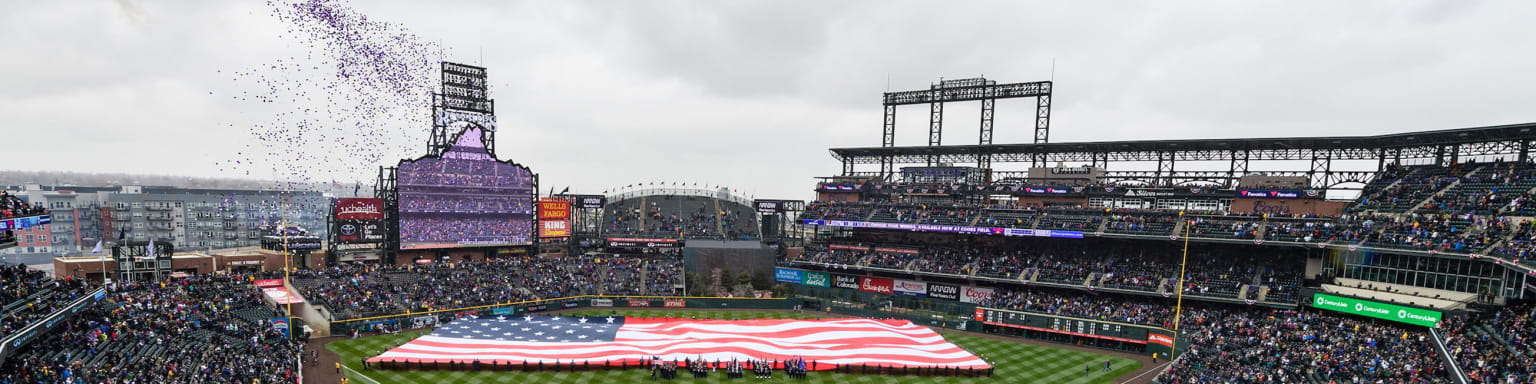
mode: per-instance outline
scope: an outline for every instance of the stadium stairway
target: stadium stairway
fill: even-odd
[[[1497,211],[1495,215],[1498,216],[1505,216],[1507,212],[1511,207],[1510,205],[1506,204]],[[1536,195],[1536,187],[1533,187],[1525,191],[1525,194]],[[1510,235],[1513,236],[1513,234]]]
[[[1412,207],[1404,213],[1405,216],[1414,213],[1437,198],[1443,196],[1449,191],[1456,189],[1463,182],[1464,178],[1476,174],[1484,168],[1481,166],[1466,174],[1437,191],[1431,194],[1424,199],[1418,202]]]
[[[1375,191],[1369,196],[1364,196],[1355,203],[1353,208],[1364,209],[1364,201],[1373,201],[1382,195],[1385,191],[1392,190],[1400,184],[1404,180],[1416,175],[1422,167],[1414,167],[1403,175],[1395,179],[1387,185],[1379,188],[1369,184],[1362,189],[1364,190]]]
[[[1455,383],[1462,384],[1467,384],[1471,382],[1466,374],[1458,364],[1447,346],[1443,337],[1435,328],[1429,328],[1428,330],[1431,337],[1434,348],[1441,358],[1441,362],[1448,368],[1447,370],[1451,375]]]
[[[1039,274],[1039,268],[1027,268],[1017,279],[1030,282],[1036,282]]]
[[[638,229],[641,231],[646,231],[648,227],[647,228],[646,221],[646,217],[649,216],[649,212],[647,202],[647,196],[641,196],[640,199],[639,206],[640,212],[639,216]]]
[[[1521,353],[1514,346],[1505,339],[1494,329],[1488,324],[1479,323],[1477,324],[1472,324],[1468,327],[1475,332],[1480,334],[1486,339],[1492,340],[1499,345],[1511,353],[1517,354]]]
[[[715,217],[715,227],[716,233],[725,236],[726,232],[724,229],[722,213],[723,212],[720,205],[720,200],[717,198],[710,198],[713,204]]]
[[[1177,223],[1171,233],[1183,237],[1185,228],[1188,222],[1189,221],[1181,219],[1177,221]]]
[[[1104,233],[1108,225],[1110,220],[1100,220],[1100,225],[1097,227],[1096,232],[1101,234]]]

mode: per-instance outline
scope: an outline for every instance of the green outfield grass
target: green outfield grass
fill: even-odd
[[[946,332],[946,339],[984,357],[995,365],[994,378],[931,377],[843,374],[812,372],[807,380],[794,382],[821,383],[924,383],[951,382],[1112,383],[1114,379],[1139,369],[1143,364],[1135,360],[1095,353],[1074,351],[982,337],[962,332]],[[506,383],[560,384],[567,383],[636,383],[651,382],[648,371],[639,369],[577,372],[536,372],[394,371],[362,369],[360,358],[375,355],[422,335],[426,331],[416,331],[393,335],[376,336],[332,342],[326,347],[342,356],[341,360],[354,384],[435,383],[454,384]],[[810,319],[822,316],[789,312],[714,311],[704,310],[616,310],[621,316],[726,319]],[[681,373],[674,382],[745,383],[759,381],[752,378],[729,380],[719,373],[713,374],[706,380],[698,380]],[[609,316],[610,310],[587,310],[564,314],[568,316]],[[1103,372],[1102,367],[1105,359],[1112,360],[1113,371]],[[790,381],[779,372],[773,380]],[[1090,373],[1084,374],[1085,366],[1091,367]]]

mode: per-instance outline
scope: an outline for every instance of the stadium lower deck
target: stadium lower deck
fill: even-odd
[[[1137,364],[1149,369],[1136,379],[1160,382],[1371,382],[1452,383],[1536,382],[1536,306],[1526,299],[1533,264],[1532,191],[1536,189],[1536,169],[1528,163],[1491,162],[1438,166],[1389,166],[1335,214],[1104,207],[1087,191],[1074,203],[1028,204],[1029,198],[1000,203],[969,192],[933,194],[931,190],[978,191],[982,186],[872,181],[857,186],[858,201],[812,202],[797,219],[803,243],[791,244],[784,235],[762,240],[782,246],[773,274],[691,273],[677,251],[613,252],[602,243],[562,256],[511,256],[419,265],[345,263],[294,272],[286,281],[305,301],[294,308],[303,322],[275,326],[289,307],[267,301],[253,281],[283,276],[261,273],[190,275],[111,286],[8,267],[1,274],[0,336],[5,338],[0,380],[15,382],[205,382],[213,376],[240,382],[281,382],[318,369],[310,355],[321,345],[340,354],[338,368],[365,382],[498,382],[502,381],[603,382],[649,379],[643,371],[590,369],[577,372],[477,372],[475,362],[432,366],[387,364],[363,369],[363,364],[433,328],[463,316],[541,315],[573,306],[600,313],[654,306],[664,316],[717,316],[673,308],[728,305],[751,317],[785,315],[792,306],[831,317],[888,318],[946,331],[944,337],[987,362],[987,373],[904,370],[879,363],[806,373],[811,380],[831,382],[925,382],[958,379],[982,381],[1108,382],[1125,380]],[[669,236],[674,239],[763,239],[749,207],[733,200],[686,196],[648,196],[613,202],[604,210],[599,237]],[[1320,297],[1395,308],[1371,313],[1324,309]],[[1187,194],[1212,200],[1235,199],[1246,188],[1187,190]],[[305,329],[326,329],[344,339],[355,329],[362,337],[305,344]],[[778,296],[777,304],[760,307],[736,304],[756,291]],[[1019,319],[984,321],[982,313],[1017,314]],[[1152,357],[1163,363],[1132,363],[1123,356]],[[283,328],[294,330],[298,340],[283,338]]]

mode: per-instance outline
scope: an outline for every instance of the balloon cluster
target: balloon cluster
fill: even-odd
[[[253,109],[265,111],[245,128],[253,139],[232,158],[219,163],[220,172],[276,179],[275,188],[337,190],[368,188],[377,175],[377,166],[389,165],[422,149],[431,125],[430,106],[441,51],[435,43],[424,41],[402,26],[370,19],[341,0],[269,1],[270,14],[286,27],[278,37],[296,47],[296,54],[252,68],[228,72],[243,91],[233,97],[238,101],[257,104]]]

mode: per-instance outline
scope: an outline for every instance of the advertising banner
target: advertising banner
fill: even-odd
[[[492,315],[513,315],[515,311],[513,307],[505,307],[503,308],[496,308],[492,310]]]
[[[628,300],[628,307],[650,307],[650,300]]]
[[[775,268],[775,281],[800,284],[804,279],[803,271],[791,269],[779,268]]]
[[[683,300],[664,300],[664,307],[669,308],[682,308],[686,307],[686,302]]]
[[[579,306],[579,303],[575,301],[568,301],[561,304],[562,308],[575,308]]]
[[[609,299],[592,299],[589,304],[594,307],[613,307],[613,300]]]
[[[804,219],[801,224],[808,225],[839,227],[895,230],[973,234],[985,234],[1026,237],[1079,238],[1083,238],[1083,232],[1077,231],[1042,230],[992,227],[978,227],[954,225],[872,222],[856,221]]]
[[[1343,297],[1320,293],[1315,293],[1310,306],[1317,308],[1399,322],[1414,325],[1432,328],[1438,328],[1442,316],[1442,312],[1358,299]]]
[[[382,199],[376,198],[338,198],[336,202],[336,210],[335,215],[337,220],[383,220],[382,207]]]
[[[563,238],[571,236],[570,225],[570,220],[566,219],[558,219],[554,220],[539,220],[540,227],[539,234],[540,238]]]
[[[1298,198],[1302,196],[1301,191],[1293,190],[1238,190],[1238,197],[1259,198]]]
[[[580,208],[586,209],[602,209],[606,204],[606,197],[601,195],[581,195],[577,197]]]
[[[920,253],[920,251],[915,249],[893,248],[878,247],[873,249],[876,252],[893,253],[908,254],[915,255]]]
[[[273,287],[265,287],[261,288],[262,292],[267,296],[273,300],[275,304],[282,305],[286,304],[303,303],[304,301],[298,297],[291,294],[286,287],[285,287],[280,284]]]
[[[804,279],[803,284],[811,286],[826,287],[830,286],[830,274],[822,272],[813,272],[807,271],[804,275]]]
[[[774,201],[766,201],[758,200],[754,201],[754,205],[759,213],[774,213],[778,212],[781,208],[780,202]]]
[[[681,246],[679,240],[675,239],[645,238],[607,238],[607,243],[609,248],[676,248]]]
[[[927,297],[928,284],[924,282],[905,280],[894,280],[893,287],[894,293],[898,295],[922,297]]]
[[[284,284],[282,279],[267,279],[263,280],[256,280],[253,282],[255,286],[263,288],[276,287],[280,287],[284,285]]]
[[[543,220],[570,219],[570,211],[571,204],[568,200],[548,198],[539,199],[539,204],[538,219]]]
[[[963,289],[963,293],[960,298],[960,301],[968,303],[981,303],[989,299],[993,295],[994,291],[992,288],[985,288],[970,286],[965,286]]]
[[[886,278],[862,277],[860,281],[859,289],[864,292],[888,294],[893,294],[893,280]]]
[[[570,221],[571,213],[571,204],[569,200],[550,198],[543,198],[538,201],[539,238],[565,238],[571,235]]]
[[[953,285],[937,283],[928,283],[928,296],[934,298],[952,300],[959,300],[960,296],[960,287]]]
[[[837,288],[852,289],[859,289],[860,285],[858,276],[853,276],[834,274],[833,277],[833,287]]]
[[[840,244],[833,244],[829,245],[830,250],[831,249],[845,250],[866,251],[871,249],[867,246],[850,245]]]
[[[1169,347],[1173,347],[1173,339],[1169,336],[1161,334],[1155,333],[1148,333],[1147,343],[1163,345]]]
[[[291,338],[289,319],[287,318],[275,318],[271,320],[272,325],[272,329],[275,331],[281,332],[285,338]]]

